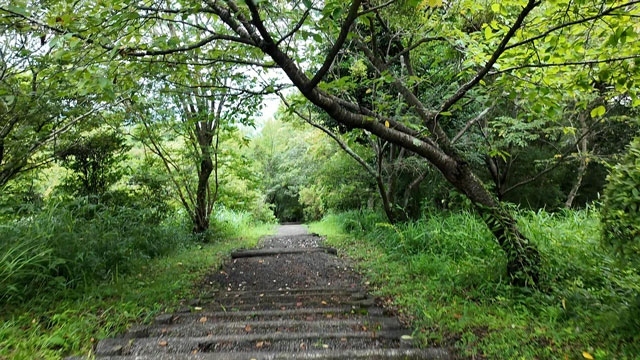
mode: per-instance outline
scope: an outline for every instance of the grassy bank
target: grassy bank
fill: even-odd
[[[310,227],[312,231],[328,236],[328,243],[342,249],[357,262],[377,295],[389,300],[415,328],[415,335],[424,346],[443,346],[453,348],[463,358],[512,359],[640,359],[640,314],[637,297],[639,280],[636,271],[617,268],[615,262],[600,249],[597,214],[592,211],[551,214],[544,212],[520,214],[520,227],[541,249],[544,264],[542,285],[538,290],[511,287],[506,280],[504,256],[484,224],[471,213],[435,213],[419,221],[395,226],[387,225],[379,215],[372,213],[352,212],[329,216]]]
[[[101,263],[99,269],[107,269],[98,276],[74,284],[44,286],[45,291],[34,289],[29,293],[38,295],[19,299],[5,299],[0,317],[0,359],[58,359],[70,354],[90,354],[95,340],[111,336],[126,329],[131,323],[150,320],[158,313],[176,307],[181,299],[187,298],[197,290],[196,283],[208,271],[220,265],[233,249],[255,246],[259,237],[273,231],[273,224],[255,225],[247,215],[226,213],[214,221],[215,237],[209,243],[203,243],[190,235],[187,228],[178,226],[158,230],[144,229],[136,230],[141,236],[134,236],[120,229],[120,235],[152,244],[165,240],[163,251],[155,256],[137,257],[124,262],[127,267],[126,271],[108,271],[109,267]],[[30,279],[34,285],[56,278],[48,275],[43,278]],[[122,244],[122,240],[113,243],[114,248]],[[64,233],[54,232],[54,236],[62,237]],[[37,265],[29,270],[44,269]],[[136,247],[129,247],[129,251],[136,251]],[[99,233],[95,233],[93,238],[100,238]],[[81,246],[75,241],[72,246]],[[41,218],[35,223],[42,224]],[[113,249],[115,253],[123,249]],[[49,251],[41,257],[49,256]],[[23,269],[30,269],[26,264]]]

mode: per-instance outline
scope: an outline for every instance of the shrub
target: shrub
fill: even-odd
[[[608,182],[604,192],[604,204],[602,210],[602,240],[605,245],[611,248],[625,261],[630,261],[635,264],[640,264],[640,137],[636,137],[630,144],[627,152],[620,164],[613,167],[607,178]]]
[[[0,301],[16,301],[43,293],[89,284],[99,281],[115,279],[135,268],[137,263],[156,257],[166,255],[191,241],[191,235],[184,223],[173,217],[167,217],[161,222],[156,222],[157,217],[148,215],[150,210],[90,203],[85,198],[70,202],[52,203],[40,212],[31,216],[13,220],[0,227],[0,287],[9,291],[0,294]]]

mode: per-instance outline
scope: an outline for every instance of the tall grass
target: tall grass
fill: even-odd
[[[0,359],[24,360],[31,359],[60,359],[67,355],[78,354],[90,355],[95,340],[116,335],[132,323],[149,320],[162,311],[170,311],[181,305],[181,301],[195,295],[204,274],[218,267],[232,249],[255,246],[260,236],[273,232],[275,225],[256,222],[249,214],[219,209],[212,220],[212,233],[218,235],[206,244],[190,233],[191,227],[186,218],[178,213],[158,221],[158,217],[131,209],[66,203],[47,209],[30,217],[5,223],[0,230],[1,245],[10,251],[0,253],[0,289],[10,288],[0,301],[3,310],[0,314]]]
[[[328,242],[342,248],[358,261],[378,295],[391,298],[408,319],[413,319],[417,337],[427,345],[455,347],[465,357],[483,356],[494,359],[534,358],[543,359],[582,358],[582,352],[600,358],[636,359],[640,353],[640,308],[637,296],[640,283],[637,270],[617,267],[615,260],[600,248],[598,213],[591,208],[583,211],[549,212],[523,212],[518,215],[520,229],[540,248],[543,261],[543,273],[540,287],[536,289],[512,287],[506,274],[504,254],[481,219],[469,212],[449,213],[431,213],[418,221],[395,225],[389,225],[379,213],[355,211],[327,216],[322,222],[311,226],[312,231],[329,235]]]
[[[137,263],[166,254],[193,241],[182,219],[178,217],[167,217],[160,221],[146,213],[144,209],[108,206],[78,201],[52,204],[41,211],[30,216],[11,220],[0,225],[0,288],[5,289],[0,295],[0,301],[14,302],[43,293],[48,293],[67,288],[71,288],[98,281],[111,280],[129,272]]]
[[[110,206],[79,201],[52,203],[41,211],[26,217],[17,218],[0,225],[0,290],[0,302],[18,302],[42,293],[49,293],[103,281],[113,281],[137,268],[142,263],[157,257],[164,256],[202,240],[192,235],[187,217],[177,212],[167,217],[158,217],[153,210],[123,206]],[[230,211],[220,206],[215,212],[211,220],[211,228],[204,238],[213,242],[238,236],[247,230],[268,231],[269,223],[265,229],[258,227],[250,213]]]

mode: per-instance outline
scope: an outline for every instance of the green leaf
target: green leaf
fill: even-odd
[[[442,0],[424,0],[423,3],[424,4],[431,8],[438,7],[442,6],[443,2]]]
[[[65,346],[66,342],[65,339],[58,335],[54,335],[46,341],[47,345],[50,346],[61,347]]]
[[[26,9],[25,8],[13,5],[9,5],[6,7],[8,11],[16,13],[24,16],[28,16],[29,15]]]
[[[590,114],[592,118],[600,117],[604,115],[606,113],[606,109],[605,107],[601,105],[591,110]]]
[[[484,33],[485,39],[489,39],[493,36],[491,28],[489,25],[486,25],[484,29]]]

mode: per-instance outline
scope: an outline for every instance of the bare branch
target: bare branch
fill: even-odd
[[[504,50],[508,50],[537,40],[543,38],[552,33],[558,30],[571,26],[587,22],[609,15],[613,15],[614,11],[624,8],[628,6],[640,3],[640,0],[634,0],[626,3],[611,7],[592,16],[582,18],[555,26],[544,32],[538,35],[515,43],[510,45],[506,46]]]
[[[393,57],[388,60],[387,63],[391,64],[396,62],[397,61],[402,57],[418,47],[423,44],[434,41],[447,41],[447,39],[441,36],[437,36],[433,37],[427,37],[423,38],[416,42],[412,44],[403,50],[398,53]]]
[[[479,115],[472,119],[468,121],[465,125],[454,137],[451,141],[452,145],[463,136],[470,127],[478,121],[482,119],[492,108],[493,107],[488,107],[479,114]]]
[[[544,63],[528,64],[517,66],[494,72],[490,72],[489,75],[496,75],[516,70],[527,68],[540,68],[555,67],[564,66],[587,65],[591,65],[596,64],[607,63],[620,62],[632,59],[640,58],[640,54],[629,55],[629,56],[596,60],[589,60],[568,62],[558,63]]]
[[[464,84],[449,98],[440,106],[439,113],[444,112],[448,110],[458,101],[465,96],[467,92],[475,86],[488,74],[490,70],[504,52],[508,49],[507,45],[516,32],[522,25],[525,19],[534,8],[540,4],[540,1],[534,0],[529,0],[527,4],[520,13],[518,17],[500,43],[488,61],[477,73],[470,81]]]
[[[369,13],[378,11],[391,5],[397,1],[395,0],[389,0],[387,2],[377,6],[370,8],[358,13],[357,16],[360,17]]]
[[[279,92],[278,95],[282,101],[285,106],[293,111],[293,113],[310,125],[322,131],[336,142],[343,150],[363,167],[368,173],[374,177],[378,177],[376,171],[361,157],[354,151],[337,135],[329,129],[320,124],[316,123],[311,119],[311,115],[307,116],[303,115],[296,109],[289,104],[284,96]]]
[[[450,148],[450,142],[448,137],[443,130],[434,120],[436,114],[432,111],[427,109],[412,91],[403,84],[399,79],[392,75],[391,75],[393,79],[392,84],[409,105],[413,106],[419,117],[428,127],[432,134],[434,134],[439,144],[446,148]],[[382,60],[378,58],[360,41],[356,39],[356,44],[360,50],[364,52],[367,57],[378,73],[381,74],[388,70],[388,66],[382,62]]]
[[[151,56],[166,55],[193,50],[204,46],[216,40],[223,40],[237,42],[248,45],[253,45],[252,43],[242,38],[220,34],[214,34],[199,41],[191,44],[180,47],[166,49],[138,51],[134,48],[118,48],[118,53],[124,56],[141,57]],[[108,50],[112,50],[116,47],[104,45],[102,47]]]
[[[308,17],[311,9],[307,9],[301,18],[296,24],[288,33],[283,36],[276,42],[276,46],[278,46],[284,41],[295,34],[302,26]]]
[[[326,57],[320,69],[316,73],[307,85],[307,89],[312,89],[316,87],[329,70],[334,61],[335,58],[341,49],[353,24],[358,16],[358,10],[362,0],[353,0],[346,18],[341,28],[339,35],[329,53]]]

